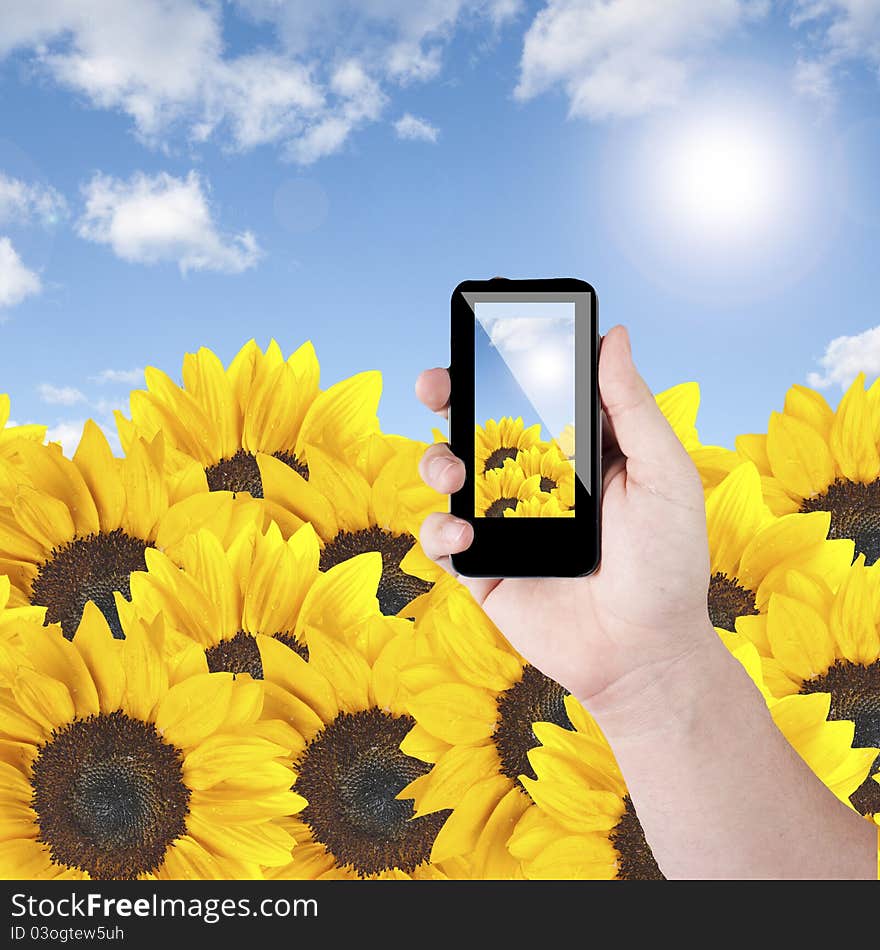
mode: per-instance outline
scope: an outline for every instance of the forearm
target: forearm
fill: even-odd
[[[670,878],[768,878],[772,879],[875,878],[877,870],[877,828],[841,803],[814,775],[777,729],[758,690],[709,628],[703,646],[661,670],[640,669],[586,703],[610,741],[626,781],[637,813],[661,870]]]

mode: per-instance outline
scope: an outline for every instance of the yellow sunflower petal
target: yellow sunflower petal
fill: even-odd
[[[265,499],[273,518],[277,518],[273,504],[282,512],[292,513],[299,521],[296,527],[305,522],[311,523],[319,534],[325,538],[333,538],[338,530],[336,516],[332,502],[307,482],[296,472],[283,462],[269,455],[259,454],[257,460],[261,475]]]
[[[193,789],[206,790],[236,775],[246,776],[255,764],[260,764],[269,759],[287,754],[287,749],[261,738],[220,734],[210,736],[188,753],[184,761],[184,778],[187,786]]]
[[[69,690],[62,682],[27,667],[20,667],[12,688],[16,701],[23,712],[49,732],[57,726],[67,723],[75,717],[76,711]]]
[[[770,599],[768,612],[767,635],[773,655],[792,673],[803,680],[808,680],[826,671],[834,661],[833,641],[824,619],[807,605],[781,594],[773,594]]]
[[[375,371],[367,371],[338,382],[322,393],[312,402],[303,420],[295,449],[298,454],[307,453],[311,467],[311,454],[304,448],[308,445],[325,445],[332,450],[348,450],[353,443],[378,430],[379,426],[377,412],[382,389],[382,374]]]
[[[798,419],[775,413],[770,417],[767,450],[774,475],[788,491],[803,498],[809,498],[825,490],[836,479],[836,471],[831,452],[826,442],[810,425]]]
[[[617,854],[605,835],[596,834],[589,836],[566,836],[553,841],[535,858],[527,863],[527,877],[534,880],[613,880],[617,873]]]
[[[91,419],[85,423],[82,437],[73,457],[73,461],[89,489],[96,507],[101,530],[108,532],[113,531],[120,527],[125,507],[125,490],[122,480],[119,460],[114,458],[108,442],[102,431]]]
[[[412,697],[410,701],[411,712],[423,727],[439,738],[454,745],[477,743],[491,736],[495,728],[498,716],[496,703],[486,691],[455,683],[434,686]]]
[[[65,639],[59,627],[53,626],[35,636],[29,637],[23,646],[35,669],[57,680],[66,686],[73,701],[76,716],[83,718],[96,714],[100,711],[98,692],[89,670],[77,646]]]
[[[491,744],[480,747],[456,746],[441,756],[429,773],[415,781],[424,783],[416,797],[415,815],[419,816],[456,806],[466,791],[478,781],[498,772],[498,753]],[[396,796],[402,799],[414,797],[410,790],[415,783],[411,783]]]
[[[156,535],[156,528],[161,517],[167,509],[169,501],[167,487],[162,474],[162,466],[158,464],[152,446],[140,438],[131,448],[124,462],[122,473],[122,479],[126,494],[126,511],[124,517],[124,527],[131,536],[151,541]]]
[[[267,823],[258,826],[248,825],[217,825],[195,813],[186,818],[190,835],[213,853],[242,861],[250,861],[270,867],[288,863],[295,843],[288,833],[278,825]]]
[[[880,475],[880,457],[874,435],[874,419],[864,387],[865,377],[861,373],[843,397],[836,412],[830,435],[830,447],[840,471],[846,478],[856,482],[872,482]]]
[[[469,855],[475,847],[481,831],[501,800],[511,789],[511,781],[502,775],[496,775],[477,782],[467,790],[439,832],[432,847],[431,860],[435,864],[462,855]]]
[[[135,718],[150,721],[157,704],[166,693],[168,686],[168,672],[157,645],[145,628],[138,625],[126,630],[125,646],[121,654],[125,680],[125,710]]]
[[[813,512],[806,514],[787,515],[764,527],[759,536],[754,537],[746,544],[742,554],[740,567],[737,575],[742,583],[756,593],[765,579],[780,563],[800,551],[823,542],[827,536],[830,525],[830,514],[826,512]]]
[[[168,741],[182,749],[188,749],[203,741],[223,724],[231,701],[234,684],[232,674],[220,673],[208,673],[187,680],[172,687],[160,701],[156,710],[155,723],[158,730]]]
[[[122,647],[120,641],[115,641],[103,614],[93,602],[89,601],[85,606],[80,624],[75,635],[75,644],[87,667],[98,692],[101,711],[105,713],[113,711],[121,707],[125,693],[125,675],[121,654]]]
[[[852,662],[868,665],[880,658],[880,638],[875,620],[877,600],[869,572],[865,570],[861,561],[848,572],[839,589],[832,605],[830,620],[831,632],[843,657]]]
[[[339,710],[334,689],[327,677],[284,644],[273,638],[260,635],[257,639],[263,667],[265,679],[282,687],[298,698],[315,712],[318,718],[326,723],[333,720]]]
[[[827,440],[831,431],[834,418],[834,414],[831,408],[823,396],[814,390],[800,385],[794,385],[789,390],[786,396],[784,408],[785,414],[798,419],[808,424]]]
[[[559,784],[545,780],[537,781],[521,775],[520,780],[535,803],[549,814],[557,823],[573,832],[594,831],[607,831],[614,827],[623,813],[624,807],[622,797],[612,792],[595,790],[572,783]]]
[[[73,520],[67,506],[57,499],[22,484],[13,501],[12,509],[16,519],[23,530],[47,552],[61,546],[73,538],[76,532]]]
[[[512,879],[520,876],[518,863],[513,859],[508,850],[507,843],[518,821],[531,804],[518,788],[513,787],[499,802],[481,831],[470,857],[477,877],[490,880]]]
[[[188,354],[184,357],[182,373],[184,386],[204,409],[207,417],[213,424],[210,432],[216,433],[216,443],[208,443],[206,448],[219,458],[231,458],[241,447],[241,416],[238,402],[219,358],[209,349],[201,347],[196,354]]]
[[[353,629],[364,620],[379,613],[378,600],[376,594],[382,574],[382,555],[378,552],[368,552],[345,560],[318,575],[306,594],[301,609],[302,623],[322,629],[331,629],[343,632]]]
[[[335,690],[341,710],[353,712],[369,708],[371,702],[369,694],[370,668],[361,654],[335,638],[327,636],[316,630],[309,629],[306,638],[309,649],[309,664],[325,676]]]
[[[743,434],[736,437],[735,444],[737,453],[744,458],[754,464],[762,475],[767,476],[773,474],[767,450],[767,434]]]
[[[450,745],[442,740],[436,737],[421,726],[416,724],[401,742],[400,749],[406,754],[427,762],[437,762],[444,753],[450,749]]]
[[[772,520],[772,516],[763,501],[760,477],[757,469],[750,463],[744,463],[736,468],[710,495],[706,503],[706,511],[711,555],[711,569],[713,573],[720,572],[732,578],[738,575],[740,559],[745,548],[765,524]]]

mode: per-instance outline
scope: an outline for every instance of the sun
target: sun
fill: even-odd
[[[667,141],[660,152],[657,184],[666,197],[667,213],[675,216],[679,225],[694,236],[722,238],[744,238],[765,232],[781,213],[790,182],[786,172],[790,165],[785,144],[770,124],[754,116],[720,115],[686,123],[680,128],[671,130]]]

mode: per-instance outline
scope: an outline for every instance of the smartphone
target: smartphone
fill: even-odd
[[[465,463],[466,477],[462,489],[451,496],[451,513],[473,525],[475,538],[469,549],[452,557],[454,570],[469,577],[575,577],[593,573],[599,566],[601,485],[600,410],[597,376],[598,357],[597,296],[590,283],[570,278],[516,280],[498,279],[460,282],[451,300],[450,448]]]

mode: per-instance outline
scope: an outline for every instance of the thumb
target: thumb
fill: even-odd
[[[634,365],[628,331],[622,326],[616,326],[602,340],[599,364],[599,384],[602,404],[620,450],[630,463],[635,463],[644,472],[648,470],[661,477],[666,474],[679,475],[685,468],[692,469],[692,464],[684,448],[657,404],[651,391]]]

